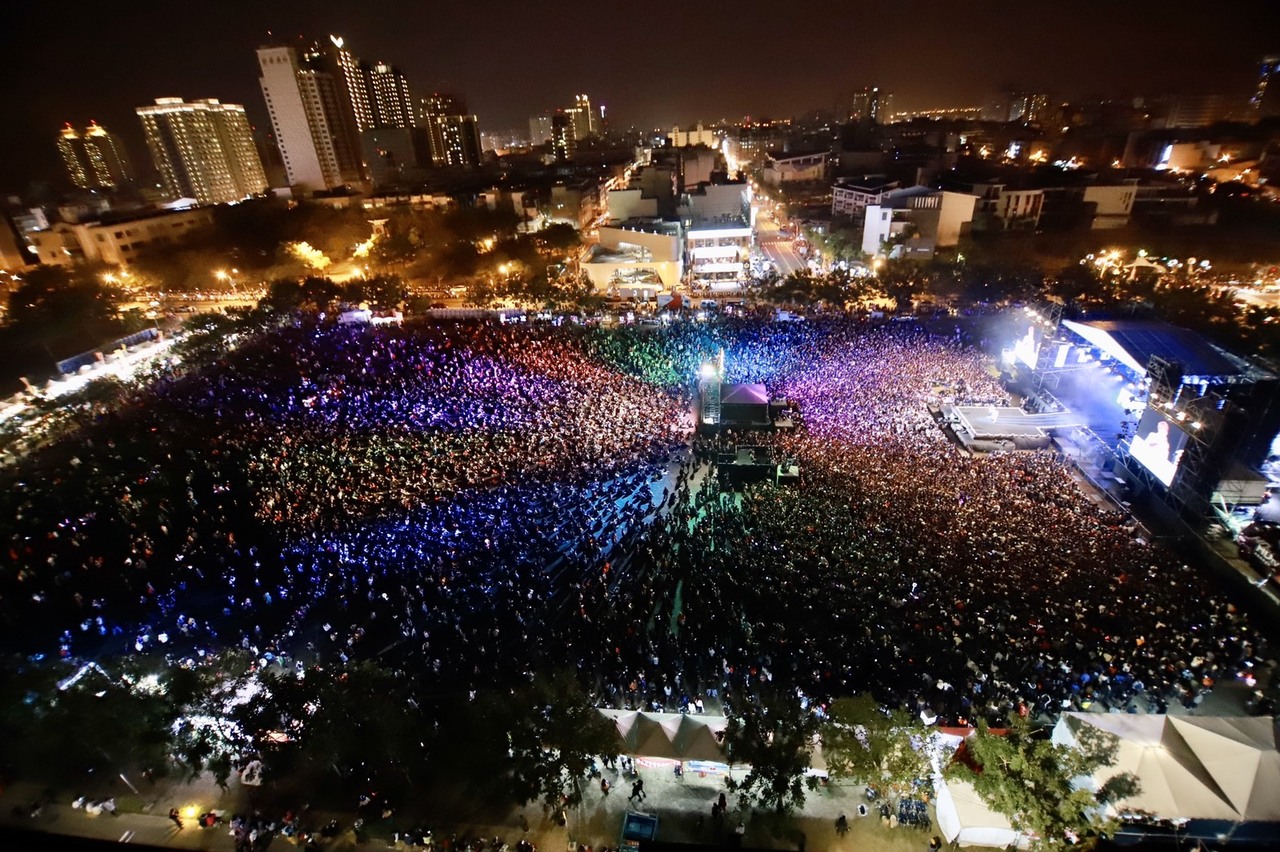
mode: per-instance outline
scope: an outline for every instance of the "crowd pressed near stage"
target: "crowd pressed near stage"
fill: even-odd
[[[99,659],[115,654],[164,654],[180,660],[235,646],[280,666],[378,657],[428,689],[474,690],[556,666],[576,669],[602,705],[672,710],[738,704],[767,684],[819,709],[832,698],[870,690],[883,702],[952,724],[1081,706],[1154,709],[1199,701],[1207,687],[1265,658],[1264,641],[1235,609],[1172,553],[1144,542],[1125,516],[1088,501],[1065,464],[1049,452],[970,457],[946,438],[928,408],[946,398],[980,405],[1006,400],[977,351],[911,323],[874,324],[844,318],[796,324],[737,320],[609,330],[572,325],[408,324],[401,328],[349,328],[302,320],[252,339],[216,363],[167,375],[73,437],[23,460],[4,473],[5,554],[0,579],[0,623],[12,651]],[[799,465],[800,484],[732,487],[719,477],[714,441],[692,436],[698,366],[723,348],[727,381],[761,382],[794,407],[793,431],[726,435],[721,441],[762,445]]]

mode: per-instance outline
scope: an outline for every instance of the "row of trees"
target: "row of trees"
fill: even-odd
[[[370,662],[305,670],[258,664],[242,653],[230,652],[195,666],[168,665],[158,660],[126,659],[76,668],[66,663],[40,665],[16,658],[5,662],[0,690],[0,735],[6,744],[4,774],[76,788],[96,777],[114,777],[118,773],[191,777],[209,771],[221,786],[251,760],[260,760],[266,784],[288,779],[289,784],[341,802],[374,788],[398,800],[443,778],[491,801],[543,802],[550,809],[570,808],[580,800],[592,758],[617,755],[617,736],[613,725],[592,708],[572,673],[543,674],[515,687],[496,687],[477,695],[421,694],[402,672]]]
[[[131,268],[132,274],[151,288],[178,291],[204,290],[217,285],[214,270],[236,268],[242,280],[297,278],[323,271],[308,261],[308,255],[336,264],[351,262],[376,275],[393,273],[415,279],[450,283],[495,271],[501,264],[522,264],[531,269],[544,268],[548,262],[560,260],[580,242],[575,228],[565,224],[554,225],[536,234],[518,234],[519,219],[512,211],[458,206],[441,209],[395,211],[387,215],[368,212],[360,206],[334,207],[264,200],[214,208],[212,225],[186,237],[179,245],[154,247]],[[374,220],[380,220],[381,235],[370,243]],[[292,248],[303,243],[314,251],[300,253]]]
[[[7,744],[4,771],[11,776],[73,786],[122,772],[193,777],[207,770],[222,786],[251,759],[260,760],[267,784],[283,779],[318,796],[327,790],[339,801],[374,788],[397,800],[443,779],[476,797],[494,802],[539,802],[553,812],[580,804],[593,760],[616,756],[620,742],[613,724],[594,709],[572,672],[553,672],[472,695],[423,694],[400,672],[374,662],[304,669],[256,662],[241,652],[228,652],[197,665],[170,665],[158,660],[124,659],[105,664],[36,664],[17,658],[5,661],[0,687],[0,735]],[[729,719],[724,742],[731,762],[751,768],[731,785],[749,802],[780,816],[803,804],[815,781],[805,781],[816,743],[821,742],[830,777],[907,795],[932,777],[932,731],[902,711],[885,711],[869,695],[836,700],[823,720],[787,694],[766,691]],[[983,726],[966,742],[967,760],[953,762],[947,774],[969,780],[986,801],[1049,849],[1109,828],[1098,807],[1137,792],[1131,776],[1119,776],[1096,792],[1074,788],[1071,781],[1115,762],[1116,739],[1087,726],[1076,749],[1052,744],[1020,717],[1000,736]]]
[[[1011,259],[1007,264],[991,259],[958,263],[937,259],[923,263],[903,260],[886,262],[874,276],[855,276],[841,269],[820,276],[803,269],[783,278],[771,277],[760,282],[759,294],[763,299],[783,306],[839,309],[877,302],[890,303],[903,312],[918,302],[965,305],[978,303],[1001,304],[1047,297],[1062,302],[1070,313],[1103,312],[1111,314],[1156,317],[1197,332],[1233,351],[1280,360],[1280,309],[1240,303],[1229,290],[1192,277],[1171,275],[1130,277],[1105,274],[1090,265],[1073,263],[1048,276],[1026,260]]]
[[[71,267],[38,267],[23,274],[20,282],[9,292],[4,326],[0,326],[0,350],[6,354],[0,366],[0,394],[10,394],[22,388],[19,376],[35,382],[53,373],[56,361],[87,351],[101,344],[135,332],[152,323],[137,311],[121,314],[118,308],[125,295],[104,278],[107,267],[87,264]]]
[[[857,275],[840,268],[825,275],[816,275],[808,270],[798,270],[783,278],[771,277],[761,282],[760,293],[763,298],[785,305],[806,306],[821,306],[834,309],[873,302],[892,302],[899,310],[909,310],[914,301],[929,300],[944,303],[999,303],[1029,298],[1037,294],[1044,277],[1031,267],[946,262],[940,259],[922,263],[903,260],[890,261],[882,265],[874,275]]]
[[[931,784],[935,753],[935,732],[904,712],[887,710],[867,695],[835,700],[828,708],[825,720],[802,708],[793,696],[765,692],[729,720],[725,741],[733,763],[750,764],[750,771],[733,785],[747,799],[779,815],[804,804],[806,791],[817,786],[815,779],[805,777],[818,741],[831,779],[875,786],[882,794],[917,795]],[[1115,764],[1118,739],[1089,725],[1080,730],[1078,746],[1056,745],[1027,719],[1016,715],[1008,730],[992,731],[983,723],[962,747],[963,758],[947,762],[946,777],[969,781],[988,805],[1008,817],[1015,828],[1027,834],[1037,849],[1061,849],[1115,830],[1115,823],[1105,816],[1105,806],[1136,794],[1139,788],[1133,775],[1118,773],[1097,791],[1077,786],[1078,779]]]

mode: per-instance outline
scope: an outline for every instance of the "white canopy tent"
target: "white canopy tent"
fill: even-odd
[[[1141,788],[1139,793],[1112,805],[1114,812],[1141,811],[1163,820],[1202,819],[1238,821],[1280,821],[1280,753],[1277,749],[1274,718],[1266,717],[1207,717],[1148,715],[1064,713],[1053,732],[1054,743],[1075,745],[1080,730],[1087,724],[1120,738],[1116,764],[1080,782],[1095,790],[1116,774],[1129,772],[1135,775]]]
[[[720,737],[727,722],[723,717],[673,713],[654,713],[600,709],[601,714],[615,723],[620,740],[620,750],[637,757],[728,763]]]
[[[943,756],[953,754],[966,737],[954,729],[936,731],[934,737],[937,748],[930,757],[933,765],[935,796],[934,802],[939,828],[948,842],[963,846],[983,846],[1026,849],[1029,845],[1029,839],[1013,827],[1007,817],[992,810],[981,798],[971,783],[961,780],[945,780],[942,773]]]
[[[1029,840],[1015,829],[1006,817],[990,809],[969,782],[957,780],[943,780],[940,775],[935,780],[935,806],[939,827],[947,841],[963,847],[975,846],[1028,848]]]

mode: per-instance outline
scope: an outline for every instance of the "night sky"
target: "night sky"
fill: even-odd
[[[121,0],[105,3],[55,3],[48,0],[3,0],[0,6],[0,62],[7,66],[0,101],[4,125],[0,156],[0,188],[18,191],[35,179],[63,180],[54,140],[63,121],[83,126],[94,118],[122,137],[135,164],[149,163],[134,108],[161,96],[210,97],[246,105],[255,124],[266,124],[254,52],[271,30],[280,41],[340,34],[360,59],[389,61],[404,69],[416,95],[436,89],[462,94],[487,130],[527,127],[527,116],[568,103],[579,90],[607,106],[616,125],[659,126],[731,117],[797,114],[835,104],[842,92],[873,83],[895,92],[895,108],[979,105],[995,88],[1009,84],[1063,96],[1215,91],[1244,94],[1250,89],[1258,57],[1280,51],[1280,4],[1272,0],[1237,0],[1229,8],[1182,0],[1019,0],[846,0],[842,2],[713,2],[647,3],[483,0],[339,2],[335,0]]]

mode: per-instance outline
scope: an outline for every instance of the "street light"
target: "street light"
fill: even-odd
[[[214,277],[221,282],[225,284],[229,284],[234,292],[238,292],[238,288],[234,276],[240,273],[238,269],[232,268],[229,274],[226,270],[219,269],[213,272]]]

